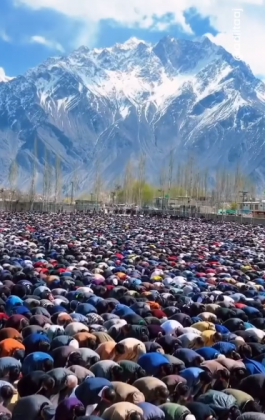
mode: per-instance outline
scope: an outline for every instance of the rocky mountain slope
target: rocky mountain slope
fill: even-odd
[[[81,47],[67,56],[50,58],[42,64],[11,80],[0,77],[0,184],[7,180],[11,162],[15,157],[19,168],[19,185],[25,188],[29,185],[34,159],[34,140],[37,139],[37,186],[41,190],[45,149],[54,163],[58,156],[62,165],[65,185],[69,184],[75,170],[80,190],[88,190],[92,186],[99,161],[104,180],[109,185],[122,176],[127,161],[130,157],[136,168],[139,156],[145,154],[148,179],[157,181],[160,167],[167,166],[169,154],[173,151],[176,164],[187,156],[191,150],[199,163],[210,170],[217,167],[234,167],[239,161],[245,172],[255,178],[259,184],[265,183],[265,167],[263,163],[265,156],[265,85],[253,75],[248,65],[241,61],[236,61],[229,53],[206,38],[196,42],[166,37],[154,46],[134,38],[109,48],[91,50],[86,47]]]

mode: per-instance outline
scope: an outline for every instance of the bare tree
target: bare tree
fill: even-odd
[[[174,157],[173,150],[171,150],[169,157],[169,162],[168,179],[168,195],[170,195],[172,185],[173,173]]]
[[[192,156],[188,156],[187,160],[183,162],[183,168],[182,166],[183,174],[183,187],[186,196],[190,196],[192,191],[193,177],[194,168],[193,167],[193,160]]]
[[[133,178],[132,164],[130,159],[129,159],[126,166],[125,170],[124,183],[123,187],[124,193],[125,202],[128,204],[131,204],[133,192],[132,193],[134,179]]]
[[[100,201],[100,197],[102,190],[103,183],[102,180],[101,167],[101,163],[99,158],[96,159],[95,170],[94,187],[94,191],[96,202],[97,207],[99,202]]]
[[[203,193],[205,197],[206,199],[208,195],[209,183],[209,172],[208,168],[205,168],[203,175]]]
[[[145,182],[146,168],[146,157],[145,153],[140,156],[138,167],[138,184],[139,182],[138,189],[138,203],[141,208],[142,205],[142,199],[143,187]]]
[[[16,156],[11,163],[9,169],[9,186],[10,192],[11,210],[13,210],[13,201],[14,203],[17,187],[18,167],[17,165],[16,158]]]
[[[59,156],[57,155],[56,154],[55,171],[55,193],[54,200],[56,205],[61,199],[62,186],[61,169],[61,160]]]
[[[53,188],[54,174],[53,165],[51,161],[51,156],[48,150],[47,151],[47,160],[46,158],[47,166],[47,187],[46,206],[48,211],[50,208],[51,199],[53,194]]]
[[[46,146],[45,145],[44,154],[44,160],[43,179],[43,188],[42,195],[43,211],[47,210],[46,209],[48,194],[49,172],[48,174],[49,169],[48,154]]]
[[[62,194],[66,195],[65,196],[65,202],[72,205],[74,202],[76,195],[78,183],[78,169],[75,167],[69,179],[69,181],[66,186],[62,189]]]
[[[116,184],[114,190],[114,203],[121,198],[120,196],[121,194],[119,193],[123,192],[124,194],[124,191],[122,191],[122,188],[120,184]],[[125,198],[123,197],[122,197],[123,199]]]
[[[33,157],[32,172],[31,178],[30,193],[30,210],[32,211],[33,209],[36,192],[36,187],[37,169],[36,171],[37,165],[38,152],[37,149],[37,138],[35,138],[34,143]]]
[[[11,163],[9,169],[9,186],[10,190],[14,190],[18,187],[17,186],[18,168],[16,160],[16,158],[13,159]]]
[[[184,168],[183,164],[179,163],[178,164],[176,173],[175,184],[175,191],[177,195],[182,195],[185,193],[184,176]]]
[[[240,200],[240,190],[241,192],[244,188],[245,178],[242,172],[240,164],[238,163],[235,171],[234,178],[234,189],[233,194],[234,196],[233,201],[235,202],[239,202]]]
[[[195,160],[193,155],[188,156],[187,165],[186,171],[187,175],[187,191],[189,196],[192,196],[193,191],[193,187],[195,178],[195,166],[194,164]]]
[[[167,182],[168,182],[166,170],[164,167],[161,167],[159,175],[159,189],[158,191],[161,195],[161,208],[164,209],[165,205],[165,196],[168,185]]]

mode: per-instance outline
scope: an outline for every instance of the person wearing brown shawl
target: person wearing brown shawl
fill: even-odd
[[[77,365],[73,365],[67,368],[74,373],[78,380],[78,384],[80,384],[88,377],[93,377],[95,376],[94,373],[89,370],[83,366]]]
[[[129,360],[137,362],[140,356],[146,353],[146,351],[144,343],[139,340],[130,337],[123,340],[118,343],[118,344],[123,346],[125,350],[124,353],[116,353],[115,358],[114,356],[114,361],[118,362],[122,360]]]
[[[24,341],[22,336],[18,330],[12,327],[8,327],[0,330],[0,341],[2,341],[6,339],[14,339],[20,342]]]
[[[187,401],[188,397],[189,388],[187,384],[187,380],[182,377],[178,375],[170,375],[166,376],[161,379],[166,385],[170,395],[172,402],[183,404]]]
[[[143,411],[141,408],[134,404],[126,402],[122,402],[114,404],[113,405],[105,410],[101,416],[103,420],[144,420],[143,417]]]
[[[99,332],[93,332],[93,336],[95,336],[97,341],[97,344],[98,346],[103,343],[110,341],[115,341],[110,335],[105,332],[101,332],[101,331]]]
[[[102,343],[97,347],[95,351],[99,354],[101,360],[115,360],[116,356],[116,354],[124,355],[126,350],[124,345],[123,345],[119,343],[118,344],[114,341],[109,341]]]
[[[13,328],[17,330],[17,332],[21,332],[23,329],[24,328],[29,325],[29,321],[24,315],[18,314],[13,314],[15,315],[11,315],[10,318],[6,321],[5,326],[7,328]],[[10,338],[12,337],[8,337],[6,338]],[[14,338],[13,336],[12,338]]]
[[[169,395],[169,392],[165,383],[157,378],[149,376],[136,380],[133,384],[133,386],[140,390],[143,394],[145,398],[145,401],[149,402],[155,405],[159,405],[164,403],[166,402]]]
[[[96,336],[88,332],[80,332],[76,334],[75,334],[73,338],[77,340],[80,348],[84,347],[89,348],[93,350],[96,349],[97,345],[97,340]]]
[[[129,384],[127,384],[123,382],[111,382],[111,383],[113,387],[116,392],[116,397],[114,402],[116,403],[121,402],[129,402],[135,404],[137,404],[145,401],[145,398],[143,393],[136,387]]]

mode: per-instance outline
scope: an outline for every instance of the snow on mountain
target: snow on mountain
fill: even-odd
[[[0,83],[3,82],[5,83],[13,79],[14,78],[10,77],[6,76],[4,69],[1,66],[0,68]]]
[[[265,85],[253,75],[249,67],[244,62],[235,60],[226,50],[214,44],[206,37],[197,42],[166,37],[154,45],[132,38],[123,44],[116,44],[110,48],[92,49],[82,46],[67,56],[53,57],[36,67],[27,71],[25,75],[8,81],[0,72],[0,89],[0,163],[2,168],[0,182],[6,182],[10,162],[16,157],[19,166],[21,186],[28,186],[34,158],[34,138],[38,140],[38,185],[41,186],[45,152],[54,163],[58,155],[63,166],[65,186],[69,182],[74,171],[78,173],[80,190],[90,189],[95,177],[95,166],[100,162],[104,178],[108,184],[121,177],[127,161],[130,157],[136,166],[140,155],[145,153],[147,160],[147,173],[150,180],[157,181],[160,167],[166,165],[169,152],[174,152],[176,162],[185,158],[192,150],[200,163],[210,170],[219,166],[231,168],[239,162],[244,166],[244,170],[262,184],[265,179],[265,169],[262,164],[265,154],[264,132],[265,128]]]

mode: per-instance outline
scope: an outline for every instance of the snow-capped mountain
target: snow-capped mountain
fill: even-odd
[[[7,82],[13,79],[12,77],[8,77],[5,73],[4,69],[1,66],[0,68],[0,83],[3,82]]]
[[[173,151],[176,162],[183,160],[191,150],[201,165],[210,170],[217,167],[234,167],[239,161],[246,173],[252,175],[260,184],[265,182],[265,167],[263,163],[265,156],[265,85],[253,75],[247,64],[236,60],[226,50],[214,44],[206,37],[197,42],[166,37],[155,45],[133,38],[122,44],[117,44],[110,48],[92,49],[82,46],[67,56],[50,58],[42,64],[11,80],[0,83],[0,183],[7,179],[11,161],[16,157],[19,167],[19,181],[22,187],[28,185],[34,159],[34,140],[37,139],[37,167],[39,188],[42,182],[45,149],[53,162],[59,157],[63,167],[65,184],[69,183],[75,170],[80,190],[89,190],[94,181],[96,166],[100,165],[104,180],[109,184],[122,177],[125,165],[129,158],[137,165],[139,156],[146,154],[147,176],[157,182],[160,167],[168,165],[168,156]]]

